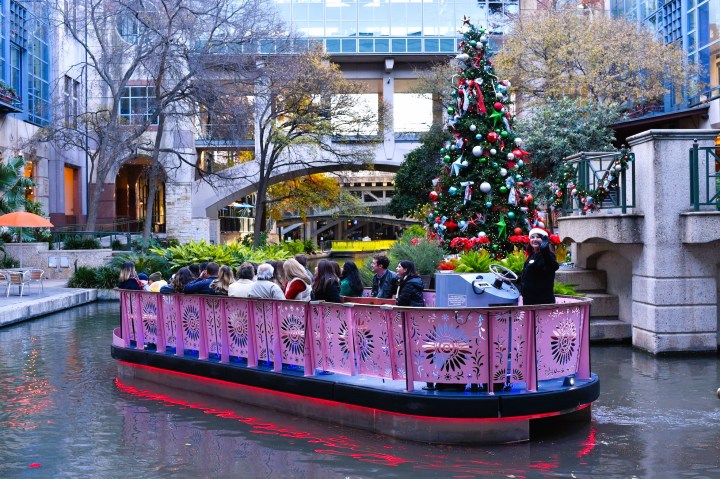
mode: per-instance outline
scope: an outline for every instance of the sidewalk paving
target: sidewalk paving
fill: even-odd
[[[94,289],[67,288],[67,280],[43,280],[44,292],[38,284],[34,283],[29,287],[24,287],[23,296],[19,296],[17,287],[12,287],[8,298],[5,289],[0,289],[0,327],[34,318],[95,301],[98,297],[98,291]]]

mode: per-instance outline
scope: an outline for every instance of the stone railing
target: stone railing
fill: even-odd
[[[457,384],[524,383],[527,391],[537,391],[539,381],[573,376],[579,379],[590,379],[589,346],[589,299],[558,297],[558,305],[480,308],[412,308],[360,304],[266,300],[194,295],[163,295],[154,293],[121,291],[121,335],[114,337],[114,346],[141,349],[167,354],[255,367],[261,362],[272,365],[275,372],[287,367],[304,370],[305,376],[313,376],[317,371],[405,380],[407,391],[413,391],[415,381]]]

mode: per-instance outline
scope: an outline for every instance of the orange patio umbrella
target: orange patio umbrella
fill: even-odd
[[[22,211],[10,213],[0,216],[0,226],[15,227],[20,228],[20,267],[22,267],[23,254],[22,241],[22,227],[53,227],[54,225],[44,217],[31,213]]]

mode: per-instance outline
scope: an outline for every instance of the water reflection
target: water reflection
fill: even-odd
[[[185,392],[118,376],[117,365],[109,356],[110,331],[118,322],[116,303],[90,305],[0,330],[0,477],[122,478],[129,477],[355,478],[586,477],[720,477],[720,402],[714,394],[720,384],[717,357],[655,358],[625,346],[592,347],[593,370],[601,377],[601,396],[594,406],[592,423],[570,424],[566,430],[539,427],[534,441],[510,446],[470,447],[417,444]]]

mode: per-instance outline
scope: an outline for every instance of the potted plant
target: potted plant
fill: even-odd
[[[0,81],[0,101],[11,104],[16,102],[19,98],[17,91],[13,87],[1,80]]]
[[[425,287],[429,289],[431,280],[438,267],[444,258],[444,251],[436,242],[425,238],[400,238],[390,249],[388,253],[394,264],[403,260],[411,260],[415,265],[417,273],[421,276]]]

